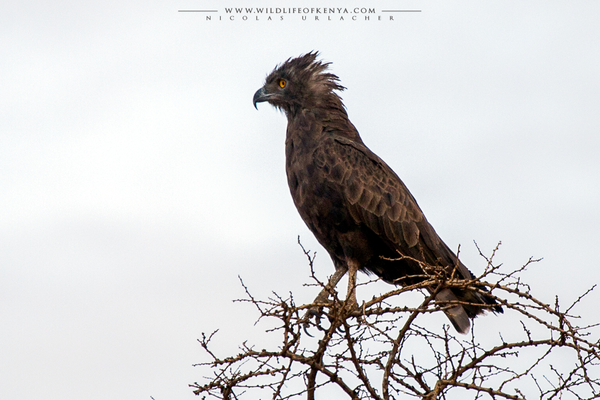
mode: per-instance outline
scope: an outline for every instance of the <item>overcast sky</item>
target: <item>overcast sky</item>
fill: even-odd
[[[227,14],[224,6],[277,6],[265,0],[231,2],[175,0],[80,2],[6,1],[0,8],[0,399],[196,399],[187,385],[203,378],[193,363],[206,361],[196,340],[204,332],[221,329],[216,345],[228,351],[263,328],[252,326],[257,316],[251,307],[231,301],[243,296],[238,274],[258,297],[292,291],[301,302],[313,299],[316,289],[301,286],[308,280],[307,260],[296,243],[298,234],[307,248],[317,251],[317,272],[324,277],[334,271],[329,258],[301,221],[291,201],[284,172],[285,116],[264,103],[255,111],[251,98],[276,63],[316,49],[347,88],[342,94],[350,116],[368,146],[383,158],[403,179],[442,238],[455,250],[460,243],[463,262],[477,274],[486,266],[472,242],[476,240],[487,255],[499,240],[503,243],[498,259],[510,268],[522,265],[531,256],[545,259],[526,273],[535,295],[550,303],[558,293],[566,305],[600,279],[598,256],[600,215],[600,3],[593,1],[361,1],[349,5],[377,9],[369,21],[333,13],[332,20],[313,21],[316,14],[275,14],[272,22],[253,14]],[[577,312],[596,322],[600,291],[595,291]],[[299,0],[297,7],[339,6],[348,2]],[[497,325],[511,319],[509,314],[483,317]],[[215,13],[177,12],[186,9],[212,9]],[[410,13],[383,13],[387,9],[422,10]]]

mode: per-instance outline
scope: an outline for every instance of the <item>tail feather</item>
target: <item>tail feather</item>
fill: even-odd
[[[454,327],[459,333],[466,334],[470,327],[470,320],[468,315],[463,306],[459,304],[457,304],[444,310],[444,312]],[[454,293],[449,289],[442,289],[436,296],[436,301],[442,303],[455,302],[459,300]]]

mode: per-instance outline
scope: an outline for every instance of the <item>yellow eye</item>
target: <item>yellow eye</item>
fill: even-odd
[[[286,81],[284,79],[280,79],[279,84],[280,87],[283,88],[286,86]]]

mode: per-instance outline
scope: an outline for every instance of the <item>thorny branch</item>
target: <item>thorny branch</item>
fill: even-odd
[[[196,394],[218,399],[269,399],[316,398],[318,391],[325,398],[373,399],[384,400],[403,398],[430,399],[587,399],[600,398],[600,343],[599,324],[578,326],[574,308],[582,304],[595,285],[562,311],[557,296],[553,306],[535,298],[529,285],[522,281],[522,272],[540,260],[530,259],[522,267],[506,272],[507,267],[493,263],[498,245],[488,258],[478,249],[487,264],[484,272],[473,281],[457,281],[429,275],[419,284],[396,288],[363,303],[360,318],[356,318],[356,311],[347,309],[335,290],[331,291],[332,302],[321,306],[328,326],[314,319],[307,322],[303,315],[313,304],[296,306],[291,293],[287,299],[277,295],[266,300],[256,299],[239,278],[248,298],[239,301],[250,303],[258,310],[260,320],[269,318],[276,328],[266,330],[273,344],[270,349],[257,350],[246,342],[241,344],[238,355],[219,357],[212,342],[218,331],[198,339],[209,360],[198,365],[208,373],[203,382],[190,385]],[[483,284],[506,310],[497,325],[479,332],[477,319],[469,337],[459,335],[441,323],[441,318],[428,318],[428,314],[439,313],[441,306],[432,301],[435,291],[417,306],[400,306],[407,292],[429,288],[469,288],[475,290]],[[317,277],[313,268],[314,255],[302,248],[308,260],[313,285],[326,286]]]

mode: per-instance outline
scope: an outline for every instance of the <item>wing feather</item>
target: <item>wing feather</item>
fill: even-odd
[[[401,221],[402,228],[403,238],[409,248],[416,246],[418,244],[419,240],[420,231],[416,223],[412,220],[405,220]]]
[[[411,248],[418,244],[420,236],[430,232],[422,232],[419,225],[424,224],[429,225],[426,221],[416,202],[404,184],[389,166],[362,144],[343,137],[336,137],[328,145],[334,148],[329,147],[328,155],[336,154],[335,167],[331,168],[328,176],[332,180],[341,184],[352,215],[356,222],[366,224],[375,234],[382,235],[400,248]],[[349,176],[346,180],[339,180],[340,176]]]
[[[355,204],[360,198],[364,189],[362,182],[358,178],[357,173],[351,172],[349,177],[345,183],[344,188],[344,193],[346,197],[350,204]]]

